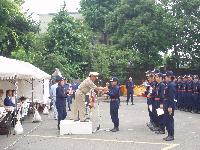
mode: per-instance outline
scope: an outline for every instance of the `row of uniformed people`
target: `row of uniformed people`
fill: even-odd
[[[178,77],[176,86],[177,92],[176,98],[177,102],[177,109],[185,111],[187,111],[195,113],[200,113],[200,81],[198,76],[196,75],[193,76],[191,75],[182,77],[180,76]]]
[[[165,75],[161,73],[157,70],[158,71],[153,71],[149,73],[148,73],[147,77],[149,82],[149,84],[147,87],[147,92],[146,90],[147,97],[148,113],[149,111],[150,122],[146,125],[152,130],[150,131],[155,131],[156,134],[165,134],[165,127],[168,133],[167,137],[166,137],[162,139],[166,141],[170,141],[174,140],[174,118],[175,104],[174,100],[176,95],[176,85],[175,85],[173,72],[171,71],[166,72],[166,75]]]

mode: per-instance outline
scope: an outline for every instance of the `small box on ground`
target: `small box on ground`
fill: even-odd
[[[60,135],[71,134],[92,134],[92,123],[91,121],[87,122],[83,122],[70,120],[62,120],[60,123]]]

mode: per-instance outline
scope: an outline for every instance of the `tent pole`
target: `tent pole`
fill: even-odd
[[[43,80],[43,96],[44,94],[44,78]]]
[[[17,117],[17,92],[18,88],[17,81],[17,77],[16,74],[14,78],[15,92],[14,96],[15,98],[15,104],[14,117],[13,123],[15,127],[16,122],[15,121],[15,120]]]
[[[34,108],[33,98],[34,92],[33,94],[34,87],[34,83],[33,85],[34,79],[32,77],[32,83],[31,81],[32,87],[32,102],[33,112],[33,116],[35,111]]]

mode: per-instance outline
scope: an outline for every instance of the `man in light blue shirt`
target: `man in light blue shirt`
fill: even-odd
[[[56,107],[56,103],[55,105],[56,101],[56,88],[58,87],[58,83],[57,79],[53,81],[55,83],[51,86],[50,91],[50,96],[52,100],[53,104],[53,105],[54,119],[57,120],[58,115]]]

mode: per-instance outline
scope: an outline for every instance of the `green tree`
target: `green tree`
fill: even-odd
[[[139,57],[137,53],[130,50],[126,50],[120,49],[114,46],[99,44],[90,49],[90,59],[92,63],[91,68],[92,70],[97,71],[100,73],[100,78],[107,80],[111,78],[109,77],[116,76],[122,81],[124,81],[130,76],[136,75],[136,73],[134,70],[139,69],[136,69],[140,67],[138,66],[139,62]]]
[[[140,64],[142,69],[147,69],[152,68],[158,66],[162,63],[162,58],[159,52],[162,51],[166,51],[172,47],[171,41],[168,38],[168,34],[169,28],[165,22],[165,19],[170,20],[171,15],[165,13],[165,9],[160,5],[155,5],[154,1],[144,0],[123,0],[120,6],[116,8],[113,12],[110,13],[107,19],[107,28],[111,36],[111,40],[113,44],[119,46],[117,47],[129,49],[138,52],[140,59]]]
[[[67,11],[63,7],[55,16],[49,24],[47,32],[44,40],[44,44],[45,50],[43,55],[45,59],[43,61],[45,64],[44,68],[49,68],[48,72],[56,67],[60,69],[63,74],[69,78],[69,77],[74,78],[76,78],[80,76],[82,77],[85,71],[83,67],[86,62],[88,61],[86,56],[88,55],[89,44],[90,38],[90,31],[89,31],[87,26],[85,26],[83,22],[75,19],[69,16]]]
[[[175,19],[176,20],[174,26],[173,30],[175,31],[173,35],[174,44],[173,53],[174,56],[176,60],[177,68],[179,68],[181,63],[185,64],[189,64],[188,68],[189,67],[193,68],[199,66],[198,64],[200,64],[198,60],[199,60],[200,56],[200,49],[199,45],[200,39],[199,32],[200,34],[200,9],[199,11],[200,1],[198,0],[189,0],[191,1],[185,0],[181,0],[177,1],[173,0],[169,0],[167,4],[166,5],[172,4],[172,7],[168,10]]]
[[[0,53],[5,56],[10,57],[12,52],[13,51],[18,48],[21,47],[25,46],[25,44],[29,44],[25,42],[25,38],[30,32],[34,32],[35,33],[39,31],[38,24],[34,22],[31,18],[27,16],[21,11],[20,6],[22,3],[22,1],[20,0],[13,1],[11,0],[1,0],[0,3],[0,21],[1,19],[0,26]]]
[[[93,32],[97,32],[101,33],[100,38],[100,43],[107,44],[108,40],[107,39],[108,37],[106,29],[106,25],[105,21],[108,14],[114,10],[116,6],[120,3],[120,0],[81,0],[80,4],[81,6],[80,12],[82,13],[85,19],[85,21],[91,28]]]

